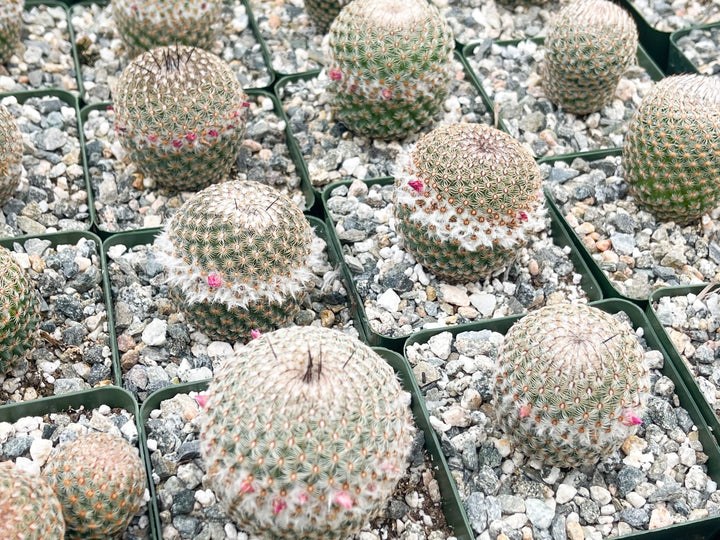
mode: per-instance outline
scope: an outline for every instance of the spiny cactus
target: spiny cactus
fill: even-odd
[[[494,402],[498,421],[514,444],[529,457],[538,458],[553,466],[568,467],[591,464],[607,456],[618,449],[627,437],[635,433],[649,392],[649,377],[644,362],[644,353],[631,327],[598,308],[581,304],[557,304],[544,307],[521,318],[508,331],[498,356]]]
[[[24,4],[23,0],[3,0],[0,4],[0,63],[6,63],[12,55],[21,38],[22,28],[22,12]]]
[[[608,0],[574,0],[559,11],[550,21],[544,43],[545,57],[542,71],[543,87],[549,99],[569,113],[586,114],[598,111],[612,99],[621,77],[636,57],[638,42],[637,29],[631,16],[622,8]]]
[[[40,298],[30,278],[20,265],[16,262],[11,253],[7,248],[0,246],[0,374],[4,374],[12,365],[17,357],[21,355],[30,347],[34,345],[36,334],[40,321]]]
[[[16,467],[13,462],[0,462],[0,529],[0,538],[6,539],[45,540],[60,540],[64,538],[65,528],[61,505],[50,487],[43,478],[29,473]]]
[[[395,174],[394,207],[397,231],[403,241],[404,248],[419,262],[438,277],[452,281],[473,281],[497,272],[509,264],[526,241],[526,233],[542,226],[543,214],[540,171],[532,156],[516,139],[492,127],[479,124],[454,124],[440,127],[422,136],[406,161],[405,169]]]
[[[43,474],[61,502],[66,526],[66,538],[70,540],[101,539],[114,538],[125,530],[142,505],[146,486],[146,476],[144,466],[137,450],[120,436],[107,433],[93,432],[81,436],[61,446],[51,454],[43,470]]]
[[[720,198],[720,78],[695,74],[687,74],[668,77],[659,81],[643,99],[628,127],[622,158],[629,191],[639,205],[662,220],[675,221],[683,225],[700,217],[718,205]]]
[[[236,180],[210,186],[186,201],[173,217],[155,243],[157,259],[166,267],[170,294],[191,323],[211,337],[231,341],[248,339],[253,329],[261,331],[272,330],[290,321],[299,310],[299,302],[312,275],[308,265],[313,252],[311,229],[301,210],[291,199],[270,186],[250,181]]]
[[[425,0],[410,0],[399,2],[392,0],[354,0],[341,10],[330,27],[327,55],[328,92],[332,94],[332,102],[337,119],[358,134],[378,138],[399,138],[416,131],[430,122],[439,111],[449,90],[452,78],[452,56],[454,45],[452,31],[435,6]]]
[[[119,34],[132,53],[137,53],[159,46],[181,44],[211,50],[221,28],[222,0],[111,0],[112,16]]]
[[[376,353],[359,341],[338,331],[319,327],[290,327],[266,334],[252,341],[221,365],[208,389],[209,398],[201,422],[201,451],[207,466],[208,482],[233,520],[244,530],[268,539],[332,540],[345,538],[357,531],[383,508],[407,466],[414,430],[408,405],[410,397],[401,388],[391,367]]]
[[[12,196],[20,181],[22,170],[21,164],[23,148],[21,135],[14,118],[5,106],[0,105],[0,206],[5,204]]]
[[[304,0],[304,6],[309,18],[313,23],[318,33],[326,33],[330,25],[344,6],[348,4],[351,0]]]
[[[226,179],[237,157],[245,134],[247,110],[244,94],[235,74],[228,64],[214,54],[198,48],[177,45],[152,49],[137,57],[125,68],[119,78],[114,92],[115,128],[121,143],[141,172],[153,178],[159,186],[174,190],[196,190]]]

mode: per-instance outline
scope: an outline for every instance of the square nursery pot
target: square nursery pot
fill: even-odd
[[[161,284],[163,269],[152,254],[153,241],[162,229],[155,228],[114,234],[103,242],[104,277],[109,296],[108,323],[112,342],[117,344],[113,359],[121,385],[142,402],[155,391],[170,385],[212,378],[214,363],[233,353],[233,342],[213,341],[186,322],[168,296],[167,287]],[[312,269],[315,275],[308,299],[303,302],[293,324],[301,325],[320,325],[334,328],[364,340],[363,326],[353,320],[352,297],[343,282],[339,259],[324,223],[316,217],[307,216],[314,233],[314,242],[321,250],[321,259]]]
[[[26,172],[13,196],[0,210],[0,237],[44,234],[59,231],[89,230],[91,226],[91,219],[88,203],[88,183],[82,155],[82,140],[77,96],[62,90],[31,90],[10,94],[0,95],[0,101],[15,119],[23,136],[23,150],[22,165]]]
[[[75,438],[78,434],[88,432],[107,432],[120,436],[137,448],[145,469],[148,482],[146,496],[152,487],[151,472],[142,430],[137,403],[128,392],[113,386],[59,395],[29,402],[0,406],[0,461],[13,461],[25,469],[39,473],[52,449]],[[151,517],[152,500],[146,497],[146,502],[142,506],[121,539],[147,540],[160,538],[155,521]]]
[[[657,80],[664,75],[640,44],[638,48],[636,63],[628,69],[621,79],[612,102],[597,112],[587,115],[578,115],[565,112],[547,98],[542,90],[542,81],[538,56],[542,51],[544,40],[539,38],[530,40],[516,40],[493,42],[489,40],[467,44],[463,49],[463,56],[469,68],[470,76],[488,97],[505,130],[524,144],[538,159],[576,152],[583,152],[620,147],[628,123],[642,98]]]
[[[40,322],[35,345],[22,356],[4,376],[0,375],[0,404],[32,401],[40,398],[120,383],[120,378],[114,360],[117,354],[109,325],[106,294],[104,287],[100,239],[92,233],[83,231],[67,232],[0,240],[0,244],[14,253],[15,260],[25,269],[40,297]]]
[[[362,322],[369,344],[401,351],[406,338],[421,329],[466,324],[476,320],[518,313],[560,301],[594,301],[603,297],[598,283],[557,217],[549,210],[547,228],[531,241],[517,260],[501,275],[459,286],[437,279],[418,264],[397,264],[395,257],[403,250],[396,246],[398,238],[388,220],[392,219],[391,204],[393,178],[364,181],[344,181],[330,186],[321,194],[329,230],[338,252],[343,255],[343,268],[356,312],[356,318]],[[407,277],[406,268],[412,272],[413,278]],[[358,213],[358,202],[364,205]],[[418,309],[426,314],[420,316]]]
[[[492,393],[497,349],[507,331],[521,316],[512,316],[456,327],[419,332],[407,339],[405,356],[412,368],[460,495],[476,535],[532,535],[536,538],[604,538],[608,531],[620,538],[667,539],[678,538],[699,540],[713,538],[720,528],[720,493],[716,490],[720,476],[720,450],[690,392],[639,307],[625,300],[607,299],[590,304],[612,314],[618,314],[631,324],[647,352],[646,361],[650,369],[652,394],[639,431],[611,456],[595,465],[585,465],[575,469],[551,467],[513,452],[512,445],[496,422]],[[678,502],[697,496],[706,501],[698,505]]]
[[[155,529],[162,534],[170,523],[175,528],[187,527],[184,538],[214,530],[236,530],[234,526],[212,497],[198,497],[204,486],[199,482],[205,470],[199,447],[199,427],[195,419],[202,410],[193,397],[207,389],[208,380],[162,388],[150,396],[142,405],[140,415],[143,424],[142,437],[147,445],[153,480],[151,484],[152,503],[151,510]],[[393,367],[406,391],[411,393],[411,408],[420,434],[417,440],[422,440],[424,458],[411,463],[411,470],[431,471],[434,478],[428,482],[420,479],[421,474],[413,474],[415,485],[420,492],[421,514],[412,516],[412,520],[419,524],[423,523],[422,514],[431,509],[433,526],[425,526],[427,534],[435,528],[439,538],[474,539],[437,438],[430,424],[423,400],[405,361],[398,353],[382,348],[374,348]],[[196,499],[207,501],[185,511],[184,515],[178,513],[171,497],[173,481],[182,475],[184,479],[192,476],[196,481],[184,483],[186,488],[196,493]],[[406,522],[406,517],[382,519],[384,538],[396,538],[400,535],[395,529],[396,520]],[[433,486],[434,493],[423,487],[423,483]],[[445,526],[438,525],[438,518],[445,520]],[[399,499],[404,502],[404,495],[398,494]]]
[[[720,75],[720,22],[697,26],[673,32],[670,37],[669,62],[668,73],[700,73],[710,75]]]
[[[90,208],[95,222],[103,238],[115,232],[162,226],[194,192],[174,192],[148,184],[130,161],[115,134],[113,104],[105,102],[84,106],[80,112],[84,138],[83,152],[86,160],[90,187]],[[247,93],[250,109],[245,140],[229,178],[253,180],[271,185],[291,198],[303,210],[309,210],[315,204],[315,194],[307,180],[300,173],[301,159],[288,140],[284,119],[277,98],[267,91],[250,89]]]

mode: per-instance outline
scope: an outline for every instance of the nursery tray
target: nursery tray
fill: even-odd
[[[619,0],[619,4],[630,13],[636,24],[638,32],[639,42],[649,53],[656,64],[664,71],[668,72],[668,62],[670,43],[670,32],[663,31],[659,30],[651,25],[634,5],[632,0]]]
[[[699,67],[692,62],[684,53],[678,44],[678,40],[686,36],[695,30],[703,30],[715,28],[720,28],[720,22],[706,24],[695,26],[673,32],[670,36],[670,41],[668,57],[668,73],[676,74],[683,73],[700,73]]]

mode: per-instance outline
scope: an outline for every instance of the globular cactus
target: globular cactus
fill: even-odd
[[[433,120],[439,112],[447,94],[452,80],[452,58],[454,43],[452,31],[435,6],[425,0],[410,0],[399,2],[392,0],[354,0],[342,9],[330,26],[326,70],[329,80],[327,89],[331,96],[336,118],[351,130],[361,135],[377,138],[400,138],[416,131]]]
[[[304,6],[309,18],[313,23],[318,33],[326,33],[330,25],[344,6],[348,4],[350,0],[304,0]]]
[[[66,527],[66,540],[100,539],[115,538],[126,529],[143,504],[146,486],[146,475],[144,466],[137,449],[120,436],[107,433],[93,432],[81,436],[61,446],[51,454],[43,470],[43,474],[58,498],[62,506]]]
[[[658,82],[644,98],[628,126],[622,156],[626,179],[630,193],[639,205],[663,221],[674,221],[682,225],[699,218],[717,206],[720,200],[720,78],[695,74],[687,74],[667,77]]]
[[[574,0],[559,11],[550,21],[544,43],[545,56],[542,71],[543,88],[549,99],[567,112],[583,115],[598,111],[612,99],[621,77],[635,59],[638,43],[637,28],[632,18],[624,9],[608,0]]]
[[[0,246],[0,375],[6,373],[16,359],[35,343],[36,334],[40,321],[40,297],[28,275],[15,260],[7,248]]]
[[[13,462],[0,462],[0,529],[0,538],[6,539],[45,540],[63,540],[65,532],[65,524],[60,503],[51,488],[43,478],[25,471],[16,467]]]
[[[291,321],[299,309],[299,303],[313,274],[309,268],[313,247],[310,225],[297,205],[288,197],[271,187],[257,182],[236,180],[210,186],[187,200],[171,219],[155,243],[157,259],[166,267],[170,295],[185,314],[188,321],[212,338],[231,341],[249,339],[252,330],[264,331],[272,330]]]
[[[222,0],[184,0],[180,2],[173,0],[111,0],[112,16],[120,37],[133,54],[159,46],[181,44],[211,50],[221,29]]]
[[[153,178],[158,186],[174,190],[197,190],[227,178],[240,150],[246,129],[247,107],[244,94],[235,74],[228,64],[216,55],[199,48],[177,45],[152,49],[137,57],[125,68],[119,78],[114,92],[115,126],[120,142],[140,171]]]
[[[542,227],[544,212],[540,171],[531,154],[515,139],[505,133],[486,125],[462,123],[442,126],[422,136],[408,158],[404,170],[398,171],[395,178],[394,205],[397,232],[402,239],[404,248],[421,264],[438,277],[451,281],[474,281],[500,271],[512,261],[526,241],[527,233]]]
[[[221,365],[208,389],[209,398],[201,421],[201,451],[207,467],[208,482],[231,517],[242,529],[267,539],[330,540],[348,538],[381,511],[407,467],[414,431],[407,393],[403,391],[391,367],[374,351],[356,339],[335,330],[312,326],[285,328],[262,336],[252,341]]]
[[[23,150],[22,137],[15,121],[13,117],[5,106],[0,105],[0,206],[4,205],[12,196],[20,181],[22,170],[22,156]]]
[[[21,38],[22,28],[22,12],[24,4],[23,0],[3,0],[0,4],[0,63],[6,63],[12,55]]]
[[[644,353],[631,327],[598,308],[581,304],[557,304],[544,307],[523,317],[508,330],[498,355],[494,403],[498,421],[509,437],[526,456],[539,459],[552,466],[569,467],[592,464],[616,451],[628,437],[636,432],[649,392],[649,375],[644,363]]]

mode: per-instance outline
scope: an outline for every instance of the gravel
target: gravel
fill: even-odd
[[[720,2],[716,0],[678,0],[670,2],[663,0],[630,0],[630,4],[634,6],[651,27],[662,32],[672,32],[686,27],[720,21]]]
[[[693,29],[686,34],[675,41],[675,45],[690,63],[691,62],[700,73],[711,75],[720,75],[720,25],[716,25],[708,28],[698,29]]]

